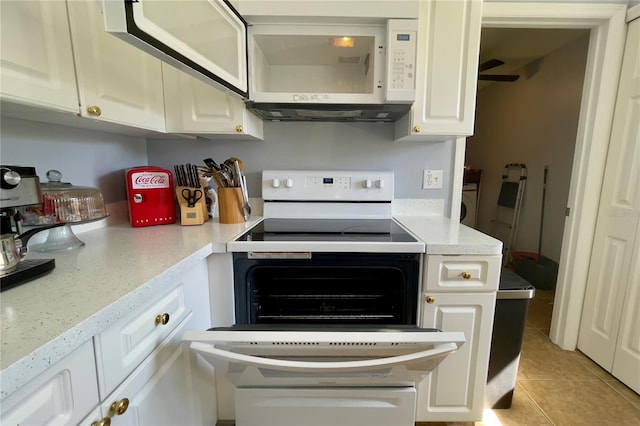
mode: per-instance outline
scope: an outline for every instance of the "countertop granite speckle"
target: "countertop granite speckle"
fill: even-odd
[[[238,224],[220,224],[214,220],[199,226],[170,225],[133,228],[127,223],[94,230],[78,235],[87,244],[82,248],[64,252],[30,253],[27,258],[56,258],[56,267],[51,273],[20,286],[2,292],[0,299],[1,340],[0,355],[0,401],[9,395],[144,301],[176,278],[183,271],[213,253],[226,253],[226,244],[261,219],[253,216],[249,222]],[[443,217],[399,216],[395,219],[426,244],[426,254],[501,254],[502,242]]]

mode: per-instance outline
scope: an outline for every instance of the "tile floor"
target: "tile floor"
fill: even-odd
[[[548,339],[553,303],[553,292],[537,290],[535,298],[530,300],[525,329],[517,382],[512,407],[504,410],[486,410],[482,422],[476,422],[474,426],[519,426],[523,425],[588,426],[612,425],[619,426],[629,426],[640,425],[640,396],[620,382],[580,352],[563,351]],[[448,426],[474,425],[471,423],[439,423]],[[426,423],[430,426],[434,426],[438,423]]]

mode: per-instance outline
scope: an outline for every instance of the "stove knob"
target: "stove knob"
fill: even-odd
[[[384,181],[382,179],[378,179],[376,182],[376,187],[379,188],[384,188]]]
[[[273,188],[279,188],[281,184],[281,183],[280,179],[276,178],[273,178],[271,184]]]
[[[21,181],[21,175],[13,170],[6,168],[1,168],[1,187],[4,189],[12,189],[18,186]]]
[[[370,188],[372,187],[372,183],[370,179],[365,179],[362,184],[364,188]]]
[[[287,178],[285,181],[285,187],[288,188],[292,188],[294,186],[294,182],[292,178]]]

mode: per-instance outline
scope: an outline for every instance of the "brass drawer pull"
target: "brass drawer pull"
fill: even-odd
[[[89,106],[91,107],[87,107],[87,113],[92,116],[101,116],[101,108],[98,106]]]
[[[170,319],[170,315],[168,313],[164,313],[164,314],[157,315],[155,319],[155,324],[158,325],[167,325]]]
[[[111,404],[110,409],[110,414],[121,415],[125,413],[128,408],[129,404],[129,402],[128,398],[124,398],[120,400]]]
[[[243,131],[243,126],[241,125],[237,125],[235,128],[236,132],[238,133],[242,133]]]
[[[92,423],[91,422],[91,426],[110,426],[111,424],[111,418],[109,417],[105,417],[100,420]]]
[[[435,298],[432,296],[427,296],[426,298],[426,302],[429,304],[433,304],[435,302]]]
[[[461,275],[463,279],[467,280],[471,278],[471,273],[467,272],[463,272]]]

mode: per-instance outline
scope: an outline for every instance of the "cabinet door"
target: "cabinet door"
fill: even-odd
[[[486,383],[496,296],[495,293],[426,293],[423,300],[421,326],[438,328],[443,331],[462,331],[465,335],[466,342],[458,351],[447,358],[419,384],[416,421],[481,421],[484,405],[484,391]]]
[[[168,132],[197,134],[206,137],[210,135],[234,135],[247,136],[259,139],[263,139],[263,121],[247,110],[243,102],[228,92],[224,92],[189,75],[163,63],[164,86],[166,103],[166,120]]]
[[[0,97],[4,100],[34,106],[38,106],[61,111],[78,113],[78,100],[74,64],[67,16],[66,3],[62,1],[3,1],[0,4],[1,23],[0,28],[1,39],[0,52]]]
[[[115,123],[164,132],[164,106],[161,64],[159,60],[105,32],[102,16],[97,0],[77,0],[68,2],[72,37],[76,62],[82,116],[89,117]]]
[[[104,400],[101,408],[111,419],[111,426],[125,425],[129,426],[136,425],[144,426],[151,425],[190,425],[205,424],[202,419],[200,395],[196,387],[197,382],[192,371],[192,363],[188,346],[181,343],[181,337],[191,318],[191,314],[168,337],[109,397]],[[208,407],[215,399],[215,395],[205,395],[206,400],[202,402]]]
[[[86,343],[52,366],[43,373],[3,401],[0,423],[5,426],[32,425],[46,425],[57,426],[78,424],[99,403],[92,341]]]
[[[451,1],[445,0],[420,1],[420,5],[416,91],[416,100],[410,113],[396,123],[395,139],[418,139],[433,136],[464,136],[473,134],[482,12],[482,0]]]
[[[194,317],[193,328],[207,328],[210,324],[207,266],[205,262],[201,262],[184,271],[178,276],[169,280],[175,280],[174,287],[168,286],[165,292],[160,294],[155,299],[124,316],[104,331],[94,337],[97,368],[101,397],[107,395],[150,354],[187,317]]]
[[[129,43],[152,54],[165,62],[191,73],[196,77],[225,90],[230,90],[244,98],[248,97],[246,23],[229,4],[222,0],[194,1],[160,1],[146,0],[126,1],[102,1],[104,12],[106,29]]]

